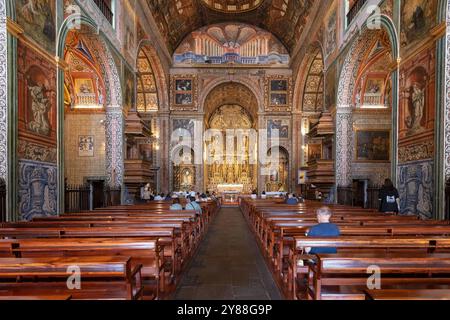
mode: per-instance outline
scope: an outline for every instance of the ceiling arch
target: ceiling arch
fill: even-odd
[[[161,34],[164,38],[170,52],[173,53],[187,35],[204,26],[226,22],[240,22],[250,24],[269,31],[277,37],[291,53],[301,38],[308,22],[308,18],[313,12],[314,5],[317,1],[311,0],[263,0],[256,6],[257,0],[209,0],[209,5],[205,4],[205,0],[146,0]],[[221,10],[217,10],[213,4],[224,6],[235,2],[236,9],[234,12]],[[246,2],[253,5],[246,10],[242,9]]]
[[[241,83],[233,82],[226,82],[217,86],[212,90],[210,92],[206,98],[204,105],[205,119],[206,123],[210,123],[211,117],[220,107],[233,105],[240,106],[245,109],[254,125],[256,124],[258,109],[258,102],[256,97],[250,89]]]

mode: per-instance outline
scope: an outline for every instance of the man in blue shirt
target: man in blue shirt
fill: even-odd
[[[293,195],[294,194],[288,194],[288,199],[286,200],[286,204],[291,205],[297,205],[298,203],[297,197],[296,199]]]
[[[311,227],[307,234],[308,237],[326,238],[330,237],[331,238],[340,236],[340,231],[338,226],[330,222],[332,215],[331,210],[327,207],[323,207],[317,210],[317,217],[319,224]],[[306,248],[305,251],[311,254],[336,254],[338,249],[329,247],[325,247],[323,248]]]

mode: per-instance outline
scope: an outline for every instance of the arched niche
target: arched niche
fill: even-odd
[[[173,150],[171,154],[172,164],[173,179],[172,183],[173,189],[178,192],[188,192],[196,189],[196,179],[197,171],[196,166],[194,162],[195,156],[194,150],[188,147],[181,147]]]
[[[101,125],[105,125],[105,185],[115,188],[121,187],[123,183],[124,163],[123,145],[124,141],[123,130],[124,124],[122,86],[117,65],[112,50],[107,43],[106,37],[95,22],[90,18],[82,14],[72,14],[65,19],[61,25],[58,33],[57,44],[57,56],[61,62],[64,59],[69,32],[75,32],[74,28],[81,33],[94,59],[98,62],[99,70],[104,82],[105,96],[105,121]],[[64,188],[65,161],[64,152],[65,132],[64,117],[65,113],[64,106],[64,83],[65,79],[64,72],[65,65],[61,64],[58,73],[58,151],[59,155],[58,160],[58,211],[63,213],[65,209],[64,202]]]
[[[264,187],[266,192],[288,192],[290,188],[289,159],[289,152],[285,148],[281,147],[271,147],[267,152],[267,156],[270,160],[264,168],[267,173],[264,177]]]
[[[336,125],[335,167],[336,177],[336,185],[344,187],[350,186],[352,182],[352,168],[354,143],[353,118],[353,110],[355,106],[355,93],[358,75],[364,65],[365,60],[383,32],[386,32],[393,61],[397,61],[399,57],[398,34],[392,21],[389,17],[382,15],[373,15],[368,19],[378,19],[381,23],[382,29],[372,30],[368,29],[366,24],[350,45],[348,52],[344,60],[340,73],[338,84],[336,113],[335,117]],[[397,121],[398,99],[394,98],[392,105],[392,116],[391,153],[392,157],[390,174],[395,181],[397,166],[397,148],[394,142],[397,141]],[[396,68],[391,72],[392,86],[392,93],[393,97],[397,97],[398,93],[398,69]]]

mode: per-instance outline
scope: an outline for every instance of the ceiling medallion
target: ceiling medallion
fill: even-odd
[[[202,4],[215,11],[226,13],[241,13],[253,10],[257,8],[262,4],[263,0],[201,0]]]

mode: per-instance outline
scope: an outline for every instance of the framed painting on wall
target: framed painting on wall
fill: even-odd
[[[267,123],[267,130],[268,138],[274,138],[275,136],[275,130],[278,130],[279,138],[284,139],[288,139],[289,137],[289,120],[268,120]]]
[[[268,77],[266,84],[266,95],[267,111],[289,111],[291,102],[290,100],[291,90],[292,84],[289,78],[277,76],[278,77]]]
[[[94,94],[95,92],[94,84],[92,79],[90,78],[78,78],[74,80],[75,84],[75,91],[77,95],[83,95]]]
[[[171,81],[172,101],[172,110],[195,111],[196,107],[196,95],[197,90],[195,80],[195,76],[174,76]]]
[[[359,130],[355,132],[356,136],[356,144],[355,149],[356,161],[361,162],[390,162],[390,130]]]
[[[320,144],[309,144],[308,147],[308,161],[311,161],[318,160],[322,159],[322,145]]]
[[[92,136],[86,136],[82,135],[84,136],[79,136],[78,151],[79,157],[94,157],[94,137]]]

